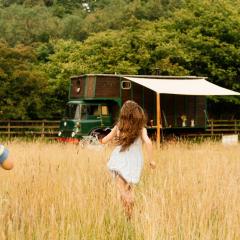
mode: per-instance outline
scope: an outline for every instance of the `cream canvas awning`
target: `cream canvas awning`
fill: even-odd
[[[187,95],[240,95],[240,93],[221,87],[210,82],[209,82],[203,78],[186,78],[182,77],[178,78],[162,78],[140,77],[124,76],[124,78],[148,88],[158,93],[172,94]]]

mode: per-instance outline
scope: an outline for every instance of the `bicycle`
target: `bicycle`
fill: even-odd
[[[100,144],[99,139],[98,137],[99,133],[94,133],[91,135],[87,136],[83,136],[81,140],[80,141],[80,145],[82,148],[86,148],[85,147],[90,145],[95,146],[99,146]]]

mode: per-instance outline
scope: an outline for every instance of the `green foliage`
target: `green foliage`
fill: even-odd
[[[225,87],[238,91],[240,90],[239,79],[239,63],[240,59],[239,45],[240,39],[239,32],[235,29],[239,29],[240,23],[239,11],[234,7],[234,3],[229,1],[224,1],[215,2],[203,1],[203,3],[193,1],[189,1],[190,3],[187,8],[175,12],[174,19],[174,24],[170,24],[179,35],[178,39],[181,44],[181,48],[187,53],[189,57],[188,61],[183,61],[182,65],[189,70],[191,74],[198,75],[203,75],[208,77],[210,81]],[[223,101],[227,101],[231,102],[240,103],[239,97],[225,97]],[[214,97],[210,99],[219,99]]]
[[[82,8],[82,1],[76,0],[56,0],[55,3],[56,4],[54,5],[61,6],[65,9],[65,13],[72,13],[73,10],[77,8]]]
[[[68,15],[63,19],[62,20],[63,29],[61,35],[63,39],[72,39],[80,41],[85,39],[88,37],[89,33],[86,29],[84,25],[84,15],[82,11],[75,11],[74,14]]]
[[[1,43],[0,79],[1,83],[0,94],[2,96],[14,86],[18,89],[15,98],[8,92],[7,97],[1,98],[1,107],[5,106],[4,117],[21,118],[52,118],[57,118],[61,116],[67,97],[69,76],[88,73],[153,74],[157,68],[162,75],[190,75],[207,76],[211,82],[240,92],[240,31],[239,0],[212,1],[184,0],[84,0],[80,1],[60,0],[0,0],[0,39],[9,45]],[[235,96],[222,98],[209,97],[209,105],[215,113],[227,102],[232,106],[229,111],[239,106],[240,98]],[[19,88],[23,85],[29,92],[36,84],[42,91],[35,89],[28,107],[25,96],[26,91]],[[18,108],[10,107],[18,102]],[[36,79],[40,79],[37,84],[35,83]],[[216,105],[218,110],[213,110]],[[39,85],[39,81],[44,85]]]
[[[47,62],[50,55],[54,53],[54,48],[52,44],[48,43],[44,43],[42,44],[38,44],[40,45],[36,46],[36,53],[37,59],[41,62]]]
[[[36,62],[36,57],[33,52],[31,48],[26,46],[20,45],[15,48],[9,48],[5,43],[0,43],[0,106],[1,118],[6,119],[19,119],[38,118],[45,117],[44,114],[43,103],[42,99],[46,91],[47,84],[47,80],[41,72],[31,63]]]
[[[32,6],[39,5],[44,6],[42,5],[48,6],[52,6],[54,2],[54,0],[0,0],[0,2],[1,6],[6,7],[8,7],[14,4],[24,5],[27,6]]]
[[[4,40],[12,46],[21,43],[30,45],[34,42],[48,42],[49,38],[57,38],[59,34],[62,30],[62,26],[57,18],[52,16],[47,8],[38,6],[31,8],[27,8],[23,6],[13,5],[5,9],[0,9],[0,39]]]

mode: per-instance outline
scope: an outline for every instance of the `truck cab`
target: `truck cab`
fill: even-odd
[[[83,136],[91,135],[94,132],[98,132],[99,134],[106,135],[110,130],[114,123],[113,115],[113,109],[114,103],[110,101],[95,101],[89,100],[87,101],[81,100],[79,101],[70,101],[67,103],[65,116],[60,123],[60,127],[58,135],[61,138],[75,138],[79,139]]]

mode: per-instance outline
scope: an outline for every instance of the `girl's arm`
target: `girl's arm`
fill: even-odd
[[[117,132],[117,126],[115,126],[108,135],[104,137],[101,141],[102,144],[105,144],[111,140],[116,136]]]
[[[154,160],[153,159],[153,151],[152,142],[149,137],[148,137],[146,128],[143,128],[142,133],[142,137],[143,141],[146,145],[148,157],[150,166],[153,168],[157,167],[156,166],[156,164]]]

